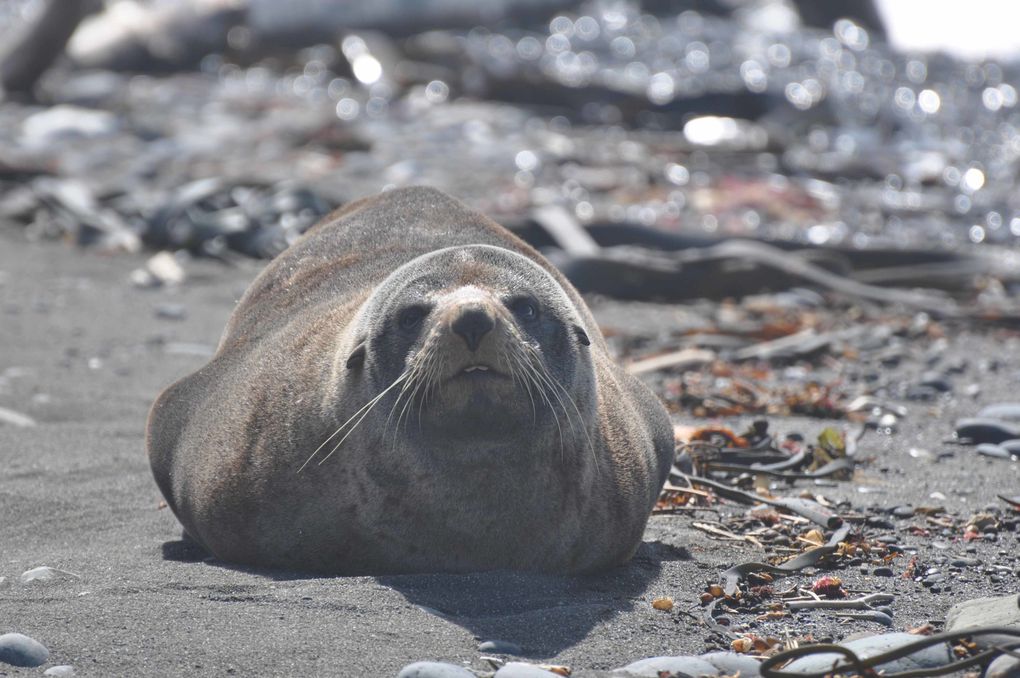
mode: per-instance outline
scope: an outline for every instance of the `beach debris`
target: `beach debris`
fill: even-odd
[[[29,570],[22,573],[19,578],[22,583],[27,583],[39,581],[47,581],[61,578],[70,577],[79,578],[79,575],[74,573],[47,566],[41,566]]]
[[[652,600],[651,604],[654,609],[667,612],[672,610],[674,606],[674,600],[670,597],[665,596],[661,597],[658,597]]]
[[[49,656],[49,651],[43,644],[32,638],[19,633],[6,633],[0,636],[0,662],[21,667],[35,667],[44,664]]]

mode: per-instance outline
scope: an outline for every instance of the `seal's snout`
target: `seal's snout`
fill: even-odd
[[[455,317],[451,323],[451,330],[462,338],[473,353],[477,351],[484,337],[495,328],[495,320],[490,311],[485,306],[472,304],[459,308]]]

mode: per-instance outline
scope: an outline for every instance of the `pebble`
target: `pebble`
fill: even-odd
[[[913,384],[908,386],[904,395],[905,399],[912,401],[928,401],[936,399],[939,395],[939,391],[932,387],[928,386]]]
[[[511,642],[499,640],[488,640],[479,644],[477,649],[482,652],[487,652],[499,654],[513,654],[518,655],[522,654],[522,650],[520,646]]]
[[[45,676],[55,676],[63,678],[68,678],[75,675],[74,667],[70,665],[59,665],[50,668],[43,672]]]
[[[643,678],[658,678],[661,674],[672,675],[709,676],[718,675],[718,670],[714,665],[702,658],[693,656],[660,656],[636,661],[617,670],[628,675]]]
[[[873,573],[875,576],[890,577],[894,576],[893,568],[887,567],[878,567],[874,569]]]
[[[29,637],[19,633],[7,633],[0,636],[0,662],[23,667],[34,667],[39,666],[46,662],[49,656],[49,650],[39,642]]]
[[[1020,674],[1020,659],[1007,655],[1000,655],[989,664],[984,673],[984,678],[1017,678]]]
[[[1012,458],[1010,452],[1000,445],[991,443],[980,443],[976,449],[977,453],[983,456],[1008,460]]]
[[[958,558],[951,561],[950,565],[954,567],[971,567],[976,566],[981,564],[980,560],[972,558]]]
[[[919,383],[920,386],[930,388],[941,393],[946,393],[952,391],[952,385],[943,375],[936,373],[927,373],[929,374],[923,375]]]
[[[543,669],[536,665],[520,662],[509,662],[502,667],[495,673],[494,678],[548,678],[551,676],[558,676],[558,674]]]
[[[894,507],[891,511],[892,515],[898,518],[908,518],[912,517],[915,513],[915,509],[910,506],[903,505]]]
[[[944,666],[952,660],[947,644],[942,643],[919,650],[905,657],[892,660],[881,665],[882,673],[889,674],[907,670],[930,669]],[[898,632],[860,638],[839,644],[850,649],[863,659],[878,655],[917,641],[919,637],[908,633]],[[846,663],[844,658],[841,654],[827,652],[798,658],[783,668],[784,675],[800,673],[821,673]]]
[[[429,662],[417,662],[406,666],[397,674],[397,678],[476,678],[475,674],[463,667],[447,663],[435,662]]]
[[[945,631],[956,631],[985,626],[1008,627],[1020,630],[1020,597],[1016,593],[1001,597],[991,597],[968,600],[954,605],[945,616]],[[976,635],[973,639],[979,647],[987,647],[995,644],[1015,642],[1016,638],[1010,635]]]
[[[958,438],[970,440],[973,444],[988,443],[993,443],[997,444],[1012,439],[1020,438],[1020,428],[1005,422],[994,419],[982,418],[968,418],[959,420],[956,425],[956,434]]]
[[[46,581],[66,576],[77,576],[72,573],[46,566],[36,567],[22,573],[19,578],[22,583],[27,583],[35,581]]]
[[[1020,403],[996,403],[985,407],[980,410],[976,416],[982,418],[996,419],[1005,421],[1020,422]]]
[[[187,316],[187,311],[184,305],[180,304],[175,304],[167,303],[156,306],[154,310],[157,318],[172,320],[184,320]]]

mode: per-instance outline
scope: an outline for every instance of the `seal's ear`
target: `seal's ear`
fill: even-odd
[[[590,339],[584,329],[578,325],[574,325],[574,331],[577,338],[580,343],[586,346],[590,346],[591,342]]]
[[[366,342],[361,342],[354,349],[349,356],[346,362],[346,368],[351,369],[363,366],[366,358]]]

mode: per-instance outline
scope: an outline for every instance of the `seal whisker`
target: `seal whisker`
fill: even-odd
[[[513,381],[521,386],[527,391],[531,405],[533,416],[533,424],[537,424],[537,410],[535,401],[531,389],[530,383],[519,374],[518,370],[514,368],[514,362],[505,356],[501,355],[500,358],[501,364],[505,364],[506,368],[510,374]]]
[[[331,440],[338,435],[341,431],[364,411],[372,409],[385,395],[388,392],[407,378],[407,373],[403,373],[388,387],[364,405],[322,442],[303,464],[299,468],[297,472],[300,473]]]
[[[413,395],[418,389],[420,385],[422,354],[421,350],[409,362],[405,372],[409,377],[398,394],[391,408],[384,425],[383,444],[385,444],[385,438],[389,431],[393,430],[393,445],[396,446],[399,436],[400,422],[407,405],[413,399]],[[391,430],[390,423],[405,394],[409,396],[394,426]]]
[[[585,438],[593,459],[597,473],[599,472],[598,459],[590,435],[584,425],[584,418],[574,400],[565,387],[553,378],[532,348],[530,352],[533,365],[538,376],[543,379],[545,383],[553,389],[553,393],[563,408],[572,432],[574,432],[573,419],[556,390],[562,393],[570,403],[577,417],[578,426]]]
[[[524,375],[534,384],[539,395],[548,406],[553,415],[554,424],[556,424],[560,443],[561,461],[564,455],[564,438],[562,426],[560,425],[559,416],[552,402],[546,393],[546,389],[542,385],[536,376],[536,368],[530,362],[523,353],[517,351],[515,356],[523,370]]]
[[[438,374],[439,361],[438,356],[438,351],[433,348],[430,353],[423,369],[424,373],[423,379],[424,385],[422,396],[419,401],[418,418],[419,431],[422,430],[421,423],[422,421],[423,407],[427,405],[430,393],[435,387],[436,377]]]

